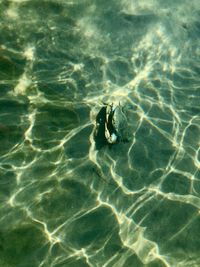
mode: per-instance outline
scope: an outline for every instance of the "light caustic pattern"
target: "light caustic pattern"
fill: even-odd
[[[63,267],[74,266],[121,267],[140,266],[193,267],[200,266],[200,242],[198,238],[200,227],[200,77],[199,22],[200,6],[198,1],[191,1],[190,5],[185,1],[171,6],[160,1],[112,1],[108,4],[103,1],[86,1],[46,1],[42,4],[35,4],[31,1],[12,1],[8,4],[1,0],[1,57],[0,128],[1,143],[0,156],[0,197],[1,201],[0,214],[0,266],[38,267]],[[130,133],[130,142],[117,144],[110,147],[105,146],[97,152],[94,141],[95,119],[103,103],[119,103],[125,107]]]

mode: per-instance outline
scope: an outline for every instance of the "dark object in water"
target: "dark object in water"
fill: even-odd
[[[106,106],[105,106],[101,108],[101,109],[97,115],[96,120],[96,126],[94,138],[96,145],[96,149],[98,150],[102,148],[103,146],[107,144],[107,141],[105,136],[105,132],[106,116]]]
[[[96,149],[98,150],[104,146],[107,145],[111,145],[117,143],[121,141],[123,142],[127,142],[128,141],[128,137],[127,133],[128,125],[127,120],[125,114],[121,105],[114,106],[105,104],[100,110],[96,118],[96,126],[94,138],[96,145]]]

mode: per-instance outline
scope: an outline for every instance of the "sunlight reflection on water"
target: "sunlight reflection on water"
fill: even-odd
[[[189,4],[184,1],[180,4],[156,1],[114,1],[108,4],[104,1],[48,1],[41,3],[29,1],[12,1],[8,4],[0,0],[2,21],[0,50],[1,54],[0,129],[1,144],[0,155],[0,198],[2,204],[0,208],[0,266],[21,267],[114,266],[118,267],[141,266],[169,266],[192,267],[200,265],[199,254],[200,165],[200,110],[199,75],[200,71],[199,56],[199,2],[194,0]],[[104,103],[122,105],[126,107],[126,114],[130,135],[130,142],[122,142],[96,150],[94,139],[96,116]]]

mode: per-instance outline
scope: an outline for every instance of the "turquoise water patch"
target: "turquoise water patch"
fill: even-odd
[[[200,267],[199,221],[200,199],[200,89],[199,82],[200,64],[199,33],[200,5],[198,0],[186,1],[131,1],[127,0],[97,1],[8,1],[0,0],[0,54],[0,201],[0,267],[157,267]],[[125,141],[119,138],[116,142],[107,142],[109,133],[114,129],[119,134],[120,118],[115,111],[117,106],[122,110],[128,136]],[[108,125],[108,115],[106,110],[104,121],[98,115],[100,110],[105,106],[113,108],[112,123]],[[98,124],[102,124],[98,137],[105,141],[97,147],[95,135]]]

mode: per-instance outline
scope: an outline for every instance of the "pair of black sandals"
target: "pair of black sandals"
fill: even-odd
[[[96,117],[96,127],[95,131],[94,138],[96,145],[96,149],[98,150],[102,148],[103,146],[107,145],[111,146],[120,142],[124,142],[128,141],[127,138],[123,138],[123,133],[125,129],[127,126],[127,122],[126,117],[123,111],[123,107],[120,104],[116,106],[107,104],[104,104],[104,105],[100,110]]]

